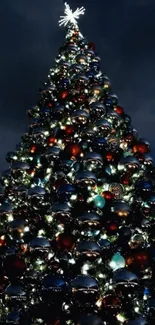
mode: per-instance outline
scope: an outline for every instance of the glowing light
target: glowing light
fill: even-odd
[[[83,6],[80,8],[78,8],[73,12],[70,7],[69,4],[68,5],[65,1],[65,7],[64,14],[65,14],[64,16],[60,16],[59,25],[60,26],[65,25],[63,26],[67,26],[67,24],[71,23],[75,26],[77,26],[77,20],[78,20],[80,15],[84,15],[85,11],[85,8]]]

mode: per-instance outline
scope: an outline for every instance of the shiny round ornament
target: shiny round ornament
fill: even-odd
[[[49,212],[52,216],[54,220],[54,222],[58,220],[59,221],[63,223],[64,221],[72,219],[71,218],[71,208],[67,202],[59,203],[61,202],[57,202],[50,208]]]
[[[88,126],[84,127],[81,131],[81,135],[83,139],[88,140],[88,142],[91,142],[93,136],[94,137],[96,133],[96,132],[92,126]]]
[[[139,139],[139,141],[135,144],[134,145],[132,149],[134,153],[143,153],[141,154],[149,153],[151,148],[151,147],[148,141],[143,139]]]
[[[24,259],[18,256],[14,255],[6,255],[4,260],[4,264],[3,264],[6,275],[10,278],[8,279],[16,279],[22,277],[26,271],[27,267]]]
[[[122,304],[121,300],[114,294],[116,293],[111,293],[110,295],[110,293],[105,295],[104,296],[101,300],[101,306],[100,308],[102,312],[108,316],[110,316],[115,317],[116,313],[117,315],[120,310],[121,310]]]
[[[63,278],[57,275],[46,275],[43,280],[42,289],[42,293],[43,301],[51,304],[53,301],[53,303],[57,302],[57,304],[60,304],[64,298],[66,284]]]
[[[91,171],[92,170],[94,170],[102,167],[103,163],[103,161],[102,157],[99,153],[93,152],[89,152],[84,156],[83,160],[83,164],[87,169]]]
[[[36,154],[38,150],[38,146],[34,144],[32,144],[31,146],[30,144],[29,151],[31,154]]]
[[[131,212],[131,208],[129,204],[121,201],[116,201],[111,207],[111,211],[113,215],[114,215],[118,218],[122,218],[126,219],[128,216],[129,218],[129,216]]]
[[[73,300],[80,304],[81,305],[84,303],[88,304],[91,303],[95,303],[97,300],[99,296],[99,286],[97,280],[92,277],[79,275],[74,279],[72,280],[70,285],[71,287],[72,296]]]
[[[89,115],[86,111],[82,110],[77,110],[73,112],[71,116],[72,123],[78,124],[82,124],[83,125],[87,123],[89,119]]]
[[[113,284],[118,285],[120,284],[125,285],[131,287],[129,286],[134,286],[138,284],[138,279],[137,275],[136,275],[128,270],[124,268],[121,269],[116,271],[115,272],[115,273],[113,277]]]
[[[74,236],[68,233],[67,233],[63,232],[65,233],[60,233],[56,238],[56,246],[58,250],[63,251],[72,251],[75,245],[75,240]]]
[[[84,54],[80,54],[76,56],[76,61],[77,63],[82,65],[86,65],[86,60],[87,62],[86,56]]]
[[[98,119],[96,118],[100,118],[101,116],[103,117],[106,113],[106,108],[103,103],[99,102],[92,102],[94,103],[90,104],[89,110],[90,110],[91,119],[94,121]]]
[[[109,151],[110,150],[106,151],[105,152],[104,157],[105,161],[111,164],[111,165],[115,165],[119,160],[120,157],[118,156],[120,155],[115,152]],[[108,143],[107,146],[108,148]]]
[[[147,168],[153,167],[152,166],[154,167],[155,165],[154,159],[153,158],[150,154],[146,153],[146,154],[137,153],[136,156],[140,163],[145,164],[143,165]]]
[[[64,132],[66,136],[70,136],[74,135],[77,129],[76,125],[71,125],[73,124],[69,125],[67,125],[69,124],[65,125],[64,130]]]
[[[95,138],[92,144],[92,147],[94,151],[99,151],[101,155],[102,153],[103,155],[103,153],[107,148],[108,147],[106,139],[104,137],[100,136],[101,137],[95,137]]]
[[[35,187],[31,187],[28,191],[28,195],[27,193],[28,200],[32,203],[33,203],[33,207],[37,207],[37,204],[39,207],[42,203],[43,204],[44,199],[46,192],[43,187],[39,186],[33,186]]]
[[[16,299],[16,301],[20,301],[24,299],[24,301],[26,297],[26,293],[23,289],[21,285],[9,285],[5,290],[5,298],[10,299],[8,300],[12,299]]]
[[[73,74],[77,74],[78,73],[83,72],[83,68],[81,64],[72,64],[70,68],[70,72]]]
[[[106,201],[106,202],[110,202],[114,197],[111,191],[104,191],[103,190],[102,195]]]
[[[94,86],[91,86],[90,90],[90,94],[97,98],[100,98],[101,94],[102,96],[103,91],[101,86],[97,85],[92,85]]]
[[[112,196],[116,199],[120,200],[123,199],[124,193],[124,189],[122,185],[118,183],[112,183],[111,185],[110,183],[109,190],[112,194]]]
[[[109,151],[113,152],[117,152],[119,149],[120,142],[118,138],[115,136],[111,136],[107,139],[108,149]]]
[[[130,185],[128,186],[132,185],[132,180],[130,171],[127,171],[123,172],[120,176],[120,182],[123,186]]]
[[[100,135],[100,134],[104,136],[108,136],[106,135],[110,134],[112,127],[111,123],[105,119],[99,119],[95,124],[96,127],[98,132],[99,132],[98,135]]]
[[[95,259],[99,257],[100,257],[101,249],[100,247],[96,242],[92,241],[82,241],[77,244],[75,252],[76,252],[76,256],[83,259],[87,258],[93,260],[91,259]]]
[[[127,157],[122,158],[118,164],[118,170],[121,171],[131,171],[129,172],[133,173],[137,172],[140,168],[140,164],[138,160],[133,156],[125,156]]]
[[[84,185],[84,187],[87,186],[95,186],[97,182],[97,178],[96,178],[95,174],[91,173],[93,172],[88,171],[84,171],[82,172],[83,171],[79,172],[75,175],[75,184],[77,184],[83,187]]]
[[[76,191],[74,186],[70,184],[64,184],[62,185],[58,188],[58,189],[57,193],[59,198],[65,200],[63,201],[68,200],[69,200],[69,199],[72,195],[76,194]]]
[[[51,146],[53,147],[50,147],[46,149],[44,154],[45,156],[48,160],[49,161],[53,161],[59,159],[59,155],[61,150],[60,148],[56,146]]]
[[[110,97],[111,99],[114,107],[116,107],[118,103],[118,96],[116,94],[112,93],[111,92]]]
[[[99,234],[101,230],[100,223],[100,216],[95,212],[85,212],[85,213],[77,217],[77,222],[76,220],[77,225],[81,232],[81,234],[82,234],[88,237],[95,237]]]
[[[110,268],[114,271],[118,270],[119,269],[124,268],[126,264],[125,261],[124,257],[119,253],[117,253],[113,255],[109,263]]]
[[[16,219],[14,220],[8,224],[8,225],[7,229],[9,234],[10,234],[11,238],[17,238],[15,239],[19,240],[23,237],[24,233],[24,230],[26,226],[26,224],[24,220],[17,219],[16,221]]]
[[[32,251],[48,251],[51,247],[49,240],[47,238],[41,237],[37,236],[39,237],[34,238],[29,244],[28,247],[29,245],[29,249],[32,253]]]
[[[47,144],[48,146],[52,146],[56,144],[57,140],[55,137],[51,136],[47,138]]]
[[[111,97],[110,94],[107,94],[104,98],[104,104],[108,111],[109,111],[110,108],[113,109],[113,102]]]
[[[136,249],[143,246],[145,243],[145,239],[143,235],[144,234],[138,233],[136,234],[134,234],[131,238],[129,242],[129,244],[132,249]]]
[[[69,43],[67,46],[67,52],[74,54],[78,51],[78,47],[76,43]]]
[[[87,57],[87,62],[92,62],[92,60],[95,55],[94,51],[90,49],[86,49],[85,51],[86,59]]]
[[[69,95],[69,91],[67,90],[62,90],[64,91],[60,91],[59,95],[60,99],[64,100],[67,99],[68,95]]]
[[[120,106],[116,105],[114,108],[114,110],[117,114],[121,116],[122,115],[124,114],[124,110],[122,106]]]
[[[108,109],[106,119],[107,117],[108,122],[109,120],[110,122],[113,126],[115,128],[117,128],[119,126],[120,122],[120,117],[118,113],[117,115],[117,112],[111,109]]]
[[[68,71],[70,67],[70,63],[67,61],[61,60],[59,64],[60,70],[63,71],[63,70]]]
[[[85,87],[87,86],[89,81],[87,76],[85,75],[87,74],[82,73],[78,73],[80,74],[76,74],[75,77],[74,75],[72,81],[75,86],[80,87]]]
[[[93,200],[95,207],[101,209],[105,206],[106,202],[104,197],[100,195],[95,195],[93,198]]]
[[[151,193],[151,192],[153,188],[152,182],[151,181],[141,180],[137,182],[136,185],[136,189],[139,194],[143,194],[148,193],[148,194]]]
[[[66,146],[64,150],[64,156],[68,159],[72,157],[79,157],[82,153],[82,149],[80,145],[81,144],[75,143],[71,143],[67,145]]]

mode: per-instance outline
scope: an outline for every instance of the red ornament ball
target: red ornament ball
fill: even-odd
[[[75,157],[79,156],[82,152],[81,146],[78,144],[76,144],[72,143],[74,144],[69,144],[65,147],[64,151],[67,156],[70,157]]]
[[[55,137],[51,136],[47,138],[47,145],[49,146],[53,146],[57,141],[57,139]]]
[[[37,149],[37,146],[35,145],[31,145],[29,149],[30,153],[36,153]]]
[[[112,163],[116,163],[119,159],[119,155],[118,154],[114,152],[108,151],[107,153],[106,151],[105,158],[106,162]]]
[[[56,245],[58,249],[64,251],[64,250],[67,251],[71,251],[74,247],[75,243],[74,242],[74,236],[70,235],[72,234],[64,233],[59,234],[56,238]]]
[[[46,105],[50,108],[52,108],[54,106],[52,102],[50,102]]]
[[[116,222],[112,221],[109,222],[108,221],[105,225],[106,230],[109,235],[113,235],[117,233],[118,231],[118,224]]]
[[[118,297],[113,294],[110,294],[108,295],[104,297],[103,296],[102,303],[102,308],[106,310],[110,310],[108,311],[113,312],[111,311],[115,309],[117,310],[118,308],[118,311],[121,307],[121,302]]]
[[[73,135],[74,134],[76,130],[76,126],[74,125],[66,125],[65,128],[65,134],[71,136],[69,135]]]
[[[113,195],[110,191],[104,191],[103,193],[102,191],[102,196],[108,201],[112,200],[114,196]]]
[[[123,115],[124,111],[123,107],[119,106],[115,106],[117,107],[114,107],[114,111],[118,112],[117,113],[117,114],[122,115]]]
[[[60,98],[62,99],[66,99],[66,98],[68,95],[69,94],[67,90],[63,90],[65,91],[60,92]]]
[[[126,173],[122,174],[120,178],[120,182],[124,185],[131,185],[132,184],[132,180],[131,175],[130,173]]]
[[[144,154],[145,153],[149,153],[150,151],[150,147],[148,143],[143,142],[139,142],[133,146],[133,152],[136,153],[140,153]]]
[[[130,267],[135,269],[136,268],[143,270],[144,269],[148,268],[149,263],[149,259],[148,254],[145,250],[141,250],[141,251],[135,253],[131,255],[127,256],[126,260],[126,264]]]

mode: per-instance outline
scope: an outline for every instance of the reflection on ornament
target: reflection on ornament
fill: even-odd
[[[124,191],[124,189],[122,185],[121,184],[114,183],[110,184],[109,189],[109,190],[112,194],[115,199],[123,199]]]
[[[126,263],[125,264],[125,260],[121,254],[119,253],[117,253],[114,255],[113,256],[109,263],[110,268],[114,271],[118,270],[116,269],[124,268]]]
[[[94,205],[98,208],[102,208],[101,209],[103,208],[105,204],[105,200],[104,197],[103,197],[100,195],[96,195],[93,200],[94,201]]]

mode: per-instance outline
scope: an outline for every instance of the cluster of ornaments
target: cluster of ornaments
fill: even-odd
[[[30,124],[15,151],[8,153],[6,159],[11,166],[1,174],[0,203],[0,324],[45,325],[57,324],[80,325],[146,325],[155,319],[155,185],[155,165],[150,153],[150,144],[139,136],[137,131],[132,127],[130,118],[118,103],[118,99],[111,89],[111,84],[106,74],[102,73],[100,67],[100,59],[96,53],[94,45],[81,36],[78,28],[70,25],[68,29],[65,42],[55,60],[55,66],[51,69],[37,105],[28,110]]]

